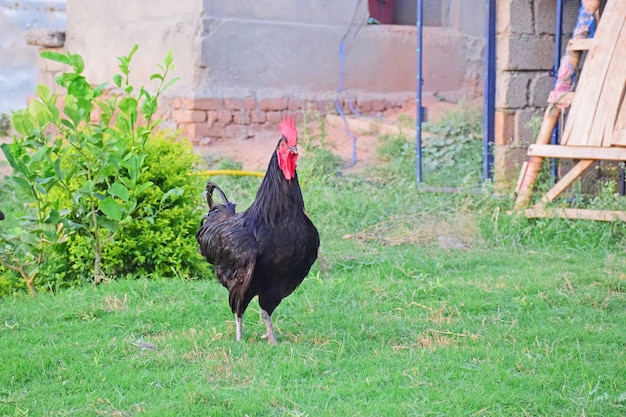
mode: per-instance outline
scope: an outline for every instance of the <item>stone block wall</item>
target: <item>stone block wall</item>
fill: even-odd
[[[554,64],[556,33],[556,3],[552,0],[517,1],[497,2],[497,45],[496,49],[497,61],[495,132],[495,180],[503,186],[513,185],[517,178],[521,164],[526,158],[528,145],[536,140],[536,135],[545,111],[549,94],[553,88],[555,80],[550,73]],[[564,12],[563,21],[563,49],[567,43],[576,23],[578,2],[574,7],[567,7]]]
[[[555,23],[556,15],[554,2],[543,0],[498,2],[496,11],[497,15],[497,44],[496,48],[497,64],[495,129],[494,170],[496,182],[506,186],[516,180],[519,168],[525,157],[528,146],[535,139],[531,121],[535,117],[542,117],[549,93],[553,88],[554,80],[549,72],[552,68],[554,59],[555,31]]]

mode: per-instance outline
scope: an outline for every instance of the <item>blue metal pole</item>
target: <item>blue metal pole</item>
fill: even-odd
[[[564,0],[557,0],[556,9],[555,47],[554,62],[552,73],[556,85],[562,52],[562,43],[563,21],[563,6]],[[551,142],[554,145],[559,143],[559,124],[558,120],[552,133]],[[556,159],[551,159],[551,176],[554,181],[558,176],[558,164]]]
[[[485,86],[484,98],[483,139],[483,179],[486,180],[493,178],[493,166],[494,162],[493,149],[495,141],[494,135],[495,103],[496,54],[495,52],[496,42],[496,19],[495,0],[486,0],[485,4],[486,10],[486,37],[484,82]]]
[[[422,104],[422,86],[423,82],[422,75],[422,43],[423,33],[422,29],[423,19],[423,0],[417,0],[416,22],[417,30],[417,46],[416,53],[417,57],[416,74],[416,157],[416,181],[418,185],[423,182],[422,161],[422,123],[423,119]]]

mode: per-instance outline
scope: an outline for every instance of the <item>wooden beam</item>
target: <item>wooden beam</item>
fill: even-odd
[[[582,51],[589,50],[591,47],[594,38],[582,38],[580,39],[571,39],[568,43],[567,47],[567,51]]]
[[[528,156],[537,156],[549,158],[579,159],[607,160],[612,161],[626,161],[626,148],[616,147],[602,147],[580,146],[550,145],[530,144],[528,152]]]
[[[543,161],[542,157],[535,156],[530,158],[527,165],[524,168],[524,174],[519,182],[516,190],[517,198],[516,196],[515,208],[520,208],[528,206],[532,195],[532,191]],[[536,143],[541,145],[550,143],[553,131],[559,119],[561,112],[560,108],[555,106],[554,108],[547,107],[544,113],[544,117],[537,138]]]
[[[542,199],[540,204],[553,201],[564,191],[581,175],[590,167],[592,166],[595,161],[586,159],[580,161],[565,175],[544,195]]]
[[[601,120],[607,118],[602,106],[599,106],[603,94],[615,94],[615,85],[608,85],[607,79],[613,56],[618,44],[619,37],[626,13],[626,1],[608,1],[595,32],[593,45],[586,58],[576,86],[576,98],[571,106],[561,139],[561,143],[570,146],[602,146],[604,137],[604,126],[599,130],[594,130],[594,123],[596,116]]]
[[[598,221],[621,221],[626,222],[626,212],[622,211],[598,210],[582,209],[560,208],[547,209],[545,208],[532,208],[524,210],[525,215],[529,218],[546,218],[555,217],[569,219],[591,220]]]

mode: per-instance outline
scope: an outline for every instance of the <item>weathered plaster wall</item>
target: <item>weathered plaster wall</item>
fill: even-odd
[[[65,29],[65,0],[0,0],[0,114],[9,113],[24,106],[28,96],[34,94],[36,86],[38,69],[37,64],[38,51],[36,47],[27,45],[25,38],[27,31],[34,28]]]
[[[345,39],[345,87],[359,94],[383,94],[405,98],[415,90],[415,28],[411,26],[382,26],[365,24],[368,17],[367,2],[355,0],[343,1],[301,1],[279,2],[271,0],[218,2],[213,0],[192,0],[176,3],[163,0],[152,1],[149,6],[144,2],[90,0],[90,7],[83,7],[81,0],[68,0],[68,28],[66,49],[83,55],[87,63],[86,75],[95,82],[105,82],[117,65],[116,57],[128,52],[134,43],[141,45],[135,59],[134,73],[146,77],[169,48],[174,50],[177,74],[181,79],[172,95],[238,97],[253,95],[259,98],[288,95],[310,98],[334,92],[339,84],[340,70],[339,44]],[[443,91],[452,91],[464,87],[464,62],[467,58],[463,32],[454,27],[450,29],[440,28],[426,28],[424,50],[427,75],[425,87]],[[480,11],[474,10],[474,16],[465,20],[484,21]],[[438,78],[442,68],[449,68],[452,62],[456,69]],[[475,47],[468,50],[473,53],[482,52]],[[455,9],[455,17],[464,12]]]
[[[86,63],[85,75],[93,83],[109,82],[117,69],[117,57],[128,53],[135,43],[140,45],[131,65],[133,83],[148,86],[148,78],[169,49],[173,49],[176,66],[175,76],[181,78],[167,94],[170,99],[164,110],[165,116],[195,140],[250,135],[249,125],[273,124],[286,112],[299,114],[309,106],[323,110],[334,97],[343,77],[343,89],[350,91],[340,96],[344,108],[348,108],[348,95],[360,111],[382,111],[414,98],[416,83],[416,28],[412,26],[390,25],[368,25],[367,2],[362,0],[275,1],[269,0],[246,1],[189,0],[175,3],[166,0],[123,2],[119,0],[91,0],[87,8],[80,0],[67,0],[68,25],[65,49],[83,55]],[[424,27],[424,89],[454,99],[464,96],[476,96],[482,94],[482,65],[483,35],[476,27],[484,27],[483,8],[466,10],[467,3],[478,4],[482,0],[448,0],[441,18],[447,27]],[[50,63],[42,63],[49,83],[62,68]],[[341,70],[340,46],[343,39],[345,48],[343,74]]]
[[[129,53],[135,43],[139,48],[133,59],[131,67],[131,82],[146,86],[150,85],[149,76],[157,69],[156,65],[162,62],[168,50],[173,50],[176,67],[175,74],[180,80],[169,93],[173,95],[192,95],[198,87],[202,66],[200,50],[202,27],[203,2],[199,0],[172,1],[166,0],[141,1],[103,0],[90,0],[87,7],[83,0],[67,0],[67,29],[65,49],[82,55],[86,63],[85,72],[87,79],[93,83],[112,82],[112,76],[118,72],[118,57]]]

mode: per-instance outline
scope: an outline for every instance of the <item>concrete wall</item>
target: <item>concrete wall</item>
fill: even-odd
[[[324,111],[343,79],[341,101],[347,110],[350,96],[360,111],[383,111],[414,98],[416,86],[416,27],[400,25],[368,25],[367,0],[293,0],[285,1],[267,0],[247,1],[188,0],[180,2],[164,0],[123,2],[119,0],[90,0],[88,8],[79,0],[67,0],[68,23],[65,50],[82,54],[86,63],[85,75],[91,83],[110,82],[117,69],[117,57],[128,53],[135,43],[140,45],[131,67],[133,83],[148,87],[150,75],[169,49],[174,50],[175,76],[181,78],[167,94],[169,98],[164,116],[194,139],[247,136],[256,126],[274,123],[283,112],[298,113],[310,106]],[[476,97],[482,94],[482,62],[484,14],[481,0],[445,0],[442,18],[445,27],[424,27],[424,89],[454,99],[464,96]],[[42,64],[41,80],[49,84],[63,67],[47,62]],[[345,48],[343,74],[341,70],[340,46],[343,40]]]
[[[96,84],[106,82],[112,83],[112,76],[119,72],[117,57],[128,54],[135,43],[139,48],[133,59],[131,67],[131,82],[149,87],[149,76],[157,70],[156,64],[162,63],[168,50],[173,49],[176,67],[175,75],[181,79],[169,93],[173,95],[190,95],[197,89],[202,68],[200,48],[203,25],[203,1],[199,0],[170,1],[166,0],[150,1],[90,0],[87,7],[83,0],[67,0],[67,28],[65,49],[82,55],[86,63],[85,74],[89,81]]]
[[[38,68],[37,64],[38,52],[36,47],[27,45],[25,38],[28,30],[35,28],[47,28],[61,30],[65,29],[65,0],[0,0],[0,114],[9,113],[24,106],[29,95],[33,95],[36,87]]]
[[[117,62],[116,57],[127,53],[135,42],[141,45],[135,59],[135,73],[145,75],[151,73],[155,65],[168,49],[173,49],[180,81],[170,94],[203,97],[243,97],[252,95],[261,98],[289,95],[308,98],[329,95],[337,89],[340,76],[339,45],[345,40],[345,87],[359,94],[381,94],[402,99],[409,97],[415,89],[415,58],[416,36],[414,26],[380,25],[367,25],[367,2],[355,0],[298,1],[280,2],[271,0],[222,2],[211,0],[193,0],[175,3],[165,0],[156,1],[145,7],[143,2],[92,0],[89,7],[82,7],[81,0],[68,0],[68,28],[66,49],[83,55],[87,64],[86,75],[95,82],[107,82]],[[440,91],[457,90],[464,87],[464,62],[467,58],[462,44],[467,37],[456,28],[426,28],[425,61],[433,89]],[[455,71],[445,74],[441,80],[435,74],[455,63]],[[481,21],[482,17],[478,12],[478,19],[464,19],[472,22]],[[470,47],[472,53],[479,52]]]
[[[276,122],[284,112],[297,113],[308,107],[325,109],[340,83],[339,44],[345,39],[344,93],[340,99],[346,109],[349,96],[361,112],[379,112],[415,96],[415,54],[414,1],[398,0],[397,20],[403,20],[410,25],[367,25],[367,1],[360,0],[219,1],[215,0],[151,1],[89,0],[89,8],[80,0],[67,0],[67,50],[82,54],[87,63],[86,76],[94,83],[109,82],[117,69],[117,57],[128,53],[134,43],[141,45],[132,64],[133,83],[149,86],[149,77],[168,49],[173,49],[179,82],[170,90],[165,112],[171,124],[181,127],[195,140],[246,135],[254,128]],[[535,139],[528,121],[542,115],[553,80],[548,73],[553,64],[555,5],[553,0],[497,1],[496,178],[501,184],[515,179],[529,143]],[[484,32],[484,0],[426,0],[427,13],[442,15],[428,20],[442,25],[424,27],[424,89],[452,99],[482,95]],[[14,99],[10,107],[23,105],[27,95],[34,94],[36,49],[25,45],[22,38],[27,29],[34,26],[61,28],[66,22],[57,18],[66,0],[0,0],[0,112],[9,96]],[[51,86],[63,67],[43,60],[39,65],[39,80]],[[570,33],[575,23],[576,7],[566,8],[564,33]],[[53,15],[43,22],[32,18],[42,4],[57,6],[45,9]]]

